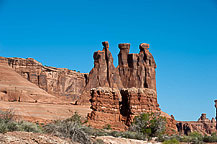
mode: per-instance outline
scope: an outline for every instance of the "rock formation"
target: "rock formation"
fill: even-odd
[[[184,121],[186,122],[182,121],[178,122],[177,125],[178,131],[180,134],[187,135],[191,132],[198,132],[204,135],[210,135],[215,132],[216,132],[216,122],[214,118],[211,119],[213,120],[208,120],[210,119],[206,118],[206,114],[203,113],[199,119],[197,120],[199,121]]]
[[[118,56],[119,62],[118,70],[123,84],[125,88],[130,88],[134,87],[139,88],[148,88],[156,90],[156,83],[155,74],[156,64],[154,59],[152,55],[149,51],[149,44],[142,43],[139,47],[140,49],[140,53],[138,54],[129,54],[130,44],[126,43],[124,44],[119,44],[119,46],[120,52]]]
[[[102,87],[119,88],[123,87],[121,82],[120,77],[117,70],[116,69],[113,64],[113,58],[111,53],[109,50],[109,46],[108,42],[102,42],[103,46],[104,46],[102,51],[99,51],[95,52],[93,57],[94,59],[94,67],[89,74],[89,79],[87,85],[85,89],[89,91],[91,88]]]
[[[8,66],[7,59],[0,56],[0,100],[13,102],[14,101],[25,102],[29,102],[33,103],[37,102],[44,103],[61,103],[61,100],[60,100],[56,97],[47,93],[47,92],[39,88],[39,87],[32,83],[27,80],[14,71],[13,69]]]
[[[113,58],[111,53],[109,50],[109,46],[108,42],[103,42],[103,50],[95,52],[93,57],[94,59],[94,67],[89,74],[83,74],[67,69],[44,66],[42,64],[31,58],[24,59],[20,58],[1,58],[0,61],[11,70],[24,80],[40,90],[48,95],[57,96],[59,100],[64,97],[80,101],[82,104],[91,102],[91,107],[92,111],[88,116],[90,123],[96,127],[102,127],[109,123],[114,129],[123,130],[128,126],[129,126],[135,116],[145,112],[153,112],[160,113],[168,118],[168,125],[174,126],[175,119],[165,114],[160,110],[157,100],[156,85],[155,72],[156,64],[152,55],[149,51],[149,44],[142,43],[139,47],[140,51],[138,54],[129,54],[130,47],[129,43],[119,44],[120,52],[118,56],[119,64],[117,68],[113,65]]]
[[[119,64],[116,69],[113,65],[113,59],[111,54],[108,49],[108,42],[103,42],[104,47],[102,51],[98,51],[94,53],[94,67],[90,73],[88,82],[86,88],[88,91],[91,87],[91,95],[90,99],[92,112],[88,114],[89,124],[97,128],[102,128],[107,125],[109,125],[114,129],[121,130],[125,130],[130,124],[133,120],[134,117],[142,113],[147,112],[162,113],[159,107],[157,100],[155,72],[156,65],[153,57],[148,49],[149,45],[144,43],[140,45],[140,54],[129,54],[130,44],[127,43],[123,44],[119,44],[120,52],[118,56],[119,60]],[[176,121],[167,115],[169,125],[172,125],[176,130]],[[89,96],[87,94],[86,98]]]
[[[71,98],[69,99],[77,100],[80,96],[83,91],[85,86],[86,86],[86,82],[88,75],[89,74],[84,74],[67,69],[63,68],[59,68],[44,66],[42,64],[35,60],[31,58],[24,59],[22,58],[4,58],[2,57],[7,64],[19,74],[26,79],[34,84],[36,84],[40,88],[48,92],[49,94],[59,96],[66,96],[66,98]]]
[[[120,103],[121,99],[120,92],[118,89],[114,88],[103,87],[99,87],[97,88],[93,88],[91,91],[91,106],[92,112],[88,114],[89,124],[97,128],[102,128],[106,126],[106,125],[110,125],[113,129],[118,130],[123,130],[127,127],[122,122],[122,116],[120,112]]]

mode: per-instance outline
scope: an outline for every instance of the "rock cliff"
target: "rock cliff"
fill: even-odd
[[[27,80],[14,71],[11,67],[8,66],[7,59],[0,56],[0,100],[14,102],[14,101],[25,102],[29,102],[34,103],[38,102],[43,103],[61,103],[61,100],[60,100],[56,97],[47,93],[47,92],[39,88],[39,87],[32,83]]]
[[[77,72],[64,68],[59,68],[44,66],[42,64],[35,60],[31,58],[24,59],[22,58],[4,58],[6,63],[19,74],[26,79],[34,84],[35,84],[40,88],[46,91],[50,94],[58,96],[67,96],[65,97],[73,100],[77,100],[80,96],[83,91],[85,86],[86,86],[86,82],[88,75],[89,74],[84,74]]]

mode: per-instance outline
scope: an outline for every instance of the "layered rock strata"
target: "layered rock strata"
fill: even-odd
[[[26,79],[36,85],[40,88],[46,91],[50,94],[58,96],[66,96],[66,98],[69,98],[73,100],[77,100],[80,96],[83,91],[85,86],[86,86],[86,79],[87,81],[88,74],[83,74],[78,72],[63,68],[59,68],[44,66],[39,62],[31,58],[24,59],[22,58],[5,58],[1,57],[1,61],[8,65],[19,74]]]
[[[186,122],[182,121],[178,122],[177,125],[178,131],[180,134],[187,135],[191,132],[198,132],[204,135],[210,135],[215,132],[216,132],[216,122],[214,118],[211,119],[213,120],[208,120],[210,119],[206,118],[206,114],[202,114],[200,118],[199,117],[198,121],[184,121]]]
[[[89,120],[90,120],[92,125],[98,128],[102,128],[107,125],[111,125],[113,129],[119,129],[123,130],[128,126],[129,126],[135,116],[141,114],[141,113],[154,112],[160,113],[160,109],[158,104],[157,101],[157,96],[155,91],[151,89],[139,88],[141,89],[131,88],[127,89],[125,88],[120,90],[115,88],[101,87],[97,87],[99,88],[93,88],[91,91],[91,107],[92,111],[88,116]]]
[[[99,87],[97,88],[93,88],[91,91],[91,106],[92,112],[88,114],[89,124],[93,126],[93,127],[100,128],[107,127],[105,126],[110,125],[111,127],[112,128],[116,130],[121,130],[125,129],[126,126],[122,122],[122,116],[120,112],[120,107],[121,97],[120,92],[118,89],[114,88],[103,87]]]
[[[155,72],[156,65],[153,57],[148,49],[149,45],[144,43],[140,45],[140,54],[129,54],[130,44],[127,43],[123,44],[119,44],[120,52],[118,56],[119,64],[116,70],[113,65],[113,59],[111,54],[108,48],[108,42],[103,42],[104,47],[102,51],[98,51],[94,53],[94,67],[89,75],[89,80],[87,86],[87,90],[91,88],[91,97],[90,99],[92,112],[88,115],[89,123],[93,126],[97,128],[102,128],[109,124],[114,129],[125,130],[132,122],[134,117],[142,113],[148,113],[152,112],[157,113],[162,113],[159,107],[157,100]],[[170,117],[171,116],[166,115],[169,124],[176,128],[175,124],[175,120]]]
[[[32,83],[27,80],[14,71],[11,67],[9,67],[6,59],[0,57],[0,79],[1,77],[0,84],[0,100],[13,102],[15,101],[24,102],[37,103],[35,102],[46,103],[61,103],[61,100],[60,100],[56,97],[47,93],[47,92],[39,88],[39,87]]]

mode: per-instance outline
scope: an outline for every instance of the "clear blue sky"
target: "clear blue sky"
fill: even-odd
[[[201,113],[207,113],[209,118],[215,117],[214,100],[217,99],[217,0],[106,0],[22,0],[0,0],[0,56],[11,57],[32,57],[46,65],[66,68],[78,70],[82,72],[89,72],[93,66],[93,52],[102,49],[101,41],[110,41],[110,49],[113,55],[115,65],[117,66],[118,43],[131,43],[131,53],[137,53],[139,44],[143,42],[150,44],[150,51],[154,55],[157,65],[157,87],[159,104],[163,111],[174,115],[177,120],[197,120]]]

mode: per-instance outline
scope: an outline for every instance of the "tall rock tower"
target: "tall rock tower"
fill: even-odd
[[[130,44],[126,43],[122,43],[124,44],[119,44],[119,47],[120,51],[118,56],[119,64],[118,68],[122,83],[125,89],[126,88],[133,88],[131,87],[140,88],[147,88],[154,89],[156,92],[156,83],[155,74],[156,64],[154,59],[152,55],[149,51],[149,44],[144,43],[140,44],[139,48],[140,50],[139,54],[129,54]]]

